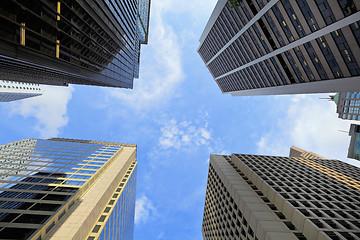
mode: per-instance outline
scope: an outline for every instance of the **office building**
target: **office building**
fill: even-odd
[[[18,82],[2,80],[0,80],[0,102],[9,102],[18,100],[42,95],[42,91],[39,84],[30,83]]]
[[[315,153],[298,148],[299,147],[292,146],[290,149],[289,157],[300,157],[308,159],[328,159],[324,157]]]
[[[137,163],[136,158],[136,145],[93,141],[66,139],[51,139],[47,140],[33,139],[25,139],[0,146],[0,239],[7,239],[113,239],[133,239]]]
[[[139,0],[138,6],[139,5],[138,9],[139,9],[137,21],[137,28],[138,34],[140,38],[140,42],[143,44],[147,44],[148,42],[149,23],[150,13],[150,8],[151,0]]]
[[[11,81],[20,81],[41,84],[60,85],[77,84],[94,85],[127,88],[133,88],[133,79],[138,76],[140,52],[140,43],[147,43],[139,38],[147,39],[147,26],[149,14],[144,17],[144,10],[139,8],[147,4],[139,5],[138,1],[133,0],[115,1],[70,0],[44,1],[31,0],[25,1],[3,0],[0,4],[0,79]],[[143,25],[142,36],[137,35],[139,31],[137,24],[141,16]],[[147,10],[151,9],[147,6]]]
[[[350,125],[349,136],[351,136],[348,152],[348,156],[346,157],[358,160],[360,160],[360,125],[352,124]]]
[[[342,92],[336,94],[332,96],[330,96],[330,99],[335,102],[337,108],[336,111],[338,113],[338,117],[345,120],[360,120],[360,92]]]
[[[198,52],[223,93],[228,93],[234,96],[314,93],[333,92],[345,92],[360,89],[360,24],[360,2],[351,0],[347,1],[339,1],[317,0],[313,1],[297,0],[292,1],[282,0],[242,0],[239,7],[232,8],[228,0],[219,0],[201,36]]]
[[[343,239],[360,239],[360,169],[356,167],[337,160],[323,159],[310,159],[299,157],[285,157],[239,154],[232,154],[231,156],[211,155],[209,169],[202,227],[203,236],[205,240],[216,239],[228,240],[237,239],[279,240],[306,239]]]

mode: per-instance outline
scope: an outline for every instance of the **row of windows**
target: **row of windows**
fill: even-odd
[[[346,98],[349,99],[349,98],[354,99],[354,98],[359,99],[360,97],[360,92],[351,92],[353,93],[347,92],[346,94]]]
[[[1,87],[4,88],[19,89],[30,90],[34,90],[38,91],[36,90],[42,90],[39,88],[24,87],[12,86],[7,86],[5,85],[1,86],[0,84],[0,89]]]
[[[279,66],[278,62],[276,61],[278,56],[274,57],[241,70],[235,72],[217,80],[217,84],[218,83],[223,92],[228,92],[242,90],[267,87],[276,85],[277,86],[289,84],[286,81],[285,76],[283,72]],[[280,79],[283,82],[279,82]]]
[[[360,115],[345,114],[345,112],[342,116],[342,119],[353,120],[360,120]]]
[[[39,86],[39,84],[31,83],[22,82],[10,81],[4,80],[0,80],[0,82],[14,84],[19,84],[20,86],[20,84],[24,85]]]
[[[350,100],[345,100],[344,105],[347,106],[360,106],[360,100],[352,100],[348,101]]]

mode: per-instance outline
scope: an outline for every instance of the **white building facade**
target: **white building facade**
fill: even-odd
[[[0,102],[9,102],[18,100],[26,98],[38,96],[42,95],[42,91],[40,85],[38,84],[30,83],[18,82],[12,81],[0,80]]]

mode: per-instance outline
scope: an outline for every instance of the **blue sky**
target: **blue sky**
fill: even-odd
[[[339,130],[348,130],[351,122],[337,119],[335,103],[317,99],[329,94],[280,96],[236,97],[221,93],[196,51],[199,44],[198,40],[215,5],[215,0],[178,1],[162,0],[152,2],[151,10],[149,44],[141,48],[140,78],[136,79],[133,90],[83,86],[74,85],[67,88],[47,86],[43,96],[11,103],[0,103],[0,145],[24,138],[43,138],[58,137],[132,143],[138,144],[138,171],[135,234],[134,240],[149,239],[202,239],[201,226],[205,194],[209,157],[211,153],[221,154],[242,153],[278,155],[287,156],[292,145],[329,157],[343,160],[359,166],[358,162],[346,158],[350,138]]]

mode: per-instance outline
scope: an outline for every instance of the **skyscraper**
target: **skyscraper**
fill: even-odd
[[[351,165],[337,160],[323,159],[310,159],[299,157],[284,157],[238,154],[232,154],[231,156],[211,155],[209,169],[202,228],[202,232],[205,240],[216,239],[256,239],[260,240],[269,239],[279,240],[304,239],[360,239],[360,169]]]
[[[47,1],[30,0],[24,1],[5,0],[0,2],[0,79],[54,85],[82,84],[129,88],[133,87],[133,78],[138,76],[139,65],[140,43],[146,43],[148,32],[148,20],[149,14],[144,13],[151,8],[145,4],[139,5],[137,0],[112,1],[72,0]],[[142,23],[142,36],[138,35],[138,20]],[[138,7],[147,7],[145,10]]]
[[[331,92],[344,92],[360,89],[360,28],[360,1],[337,1],[317,0],[313,1],[297,0],[292,1],[282,0],[242,0],[240,6],[232,8],[228,0],[219,0],[201,36],[198,52],[223,93],[229,93],[234,96],[245,95],[263,95]]]
[[[346,157],[358,160],[360,160],[360,125],[352,124],[350,125],[349,136],[351,136],[350,142],[348,150],[348,156]]]
[[[33,139],[25,139],[0,146],[0,238],[5,239],[107,239],[133,239],[136,180],[136,145],[105,142],[65,139],[51,139],[47,140]]]
[[[0,80],[0,102],[7,102],[19,100],[21,99],[33,97],[42,95],[42,92],[40,87],[39,84],[28,83],[20,82],[16,82],[10,81]]]
[[[330,99],[334,101],[336,105],[337,109],[336,112],[339,114],[338,117],[343,119],[352,120],[360,120],[360,92],[343,92],[333,95],[335,96],[330,96]]]

